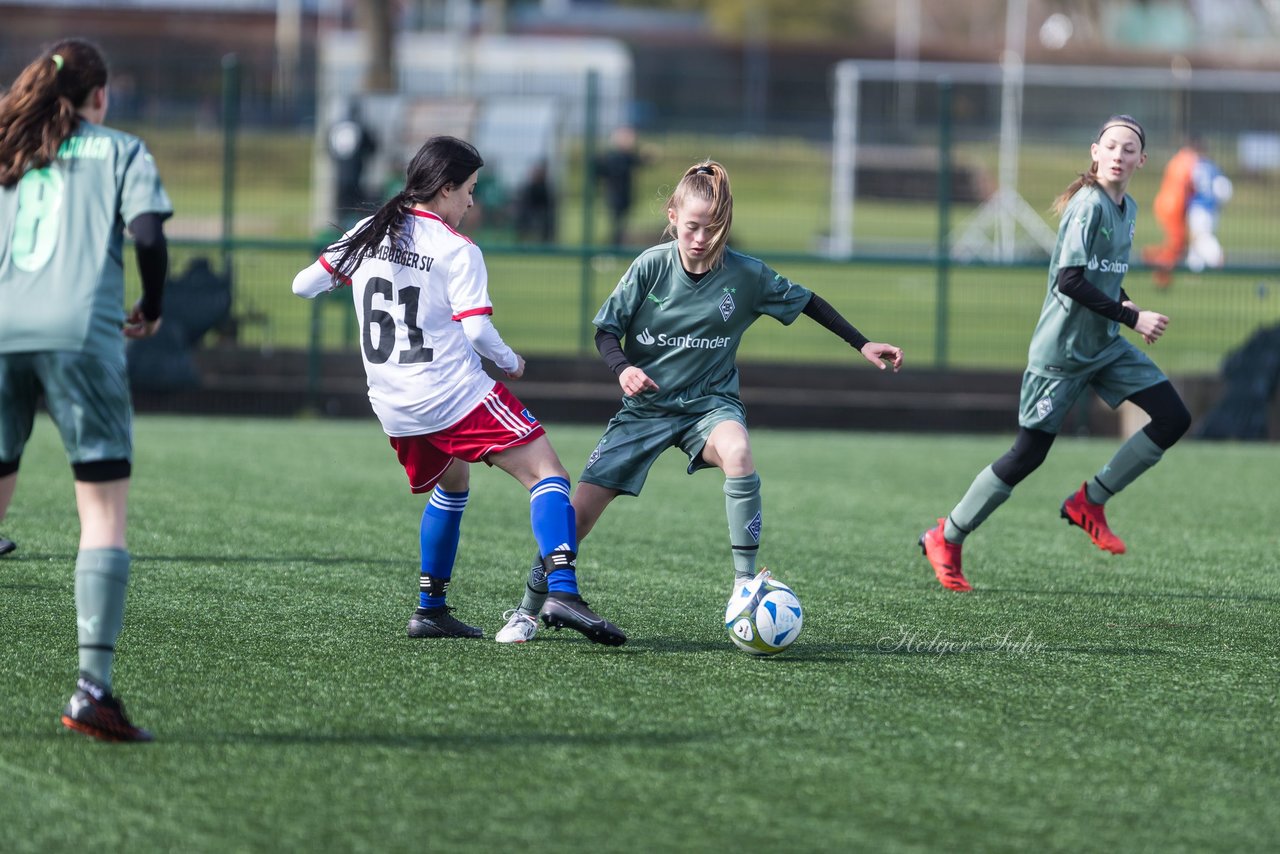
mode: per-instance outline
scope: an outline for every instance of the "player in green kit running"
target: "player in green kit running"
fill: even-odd
[[[687,169],[666,204],[670,242],[650,248],[637,258],[594,318],[597,348],[621,385],[624,402],[590,457],[572,497],[580,540],[587,535],[612,500],[619,495],[638,496],[653,462],[668,448],[679,447],[689,458],[688,473],[712,466],[722,470],[735,582],[754,578],[763,520],[760,479],[754,464],[735,360],[743,335],[756,320],[766,315],[788,326],[804,313],[847,342],[874,366],[899,370],[904,356],[899,347],[869,341],[821,297],[775,272],[766,263],[728,248],[733,203],[729,178],[722,164],[706,160]],[[530,633],[540,604],[544,625],[580,629],[575,607],[581,600],[572,574],[553,572],[542,582],[534,568],[523,604],[508,625]],[[549,590],[543,603],[539,597],[540,581]],[[621,632],[611,625],[600,630]]]
[[[1136,224],[1136,202],[1126,191],[1131,178],[1146,160],[1144,131],[1134,118],[1117,114],[1106,121],[1091,148],[1092,166],[1060,195],[1053,205],[1061,218],[1057,242],[1050,264],[1047,295],[1031,343],[1020,398],[1019,430],[1012,449],[979,473],[958,505],[920,538],[920,545],[942,586],[958,591],[972,590],[961,569],[961,544],[1011,494],[1011,490],[1043,462],[1073,403],[1090,387],[1113,409],[1127,399],[1149,414],[1152,421],[1126,441],[1106,465],[1062,504],[1061,514],[1071,525],[1080,526],[1100,549],[1120,555],[1126,546],[1108,527],[1103,505],[1153,465],[1190,427],[1190,414],[1170,382],[1146,354],[1119,333],[1120,324],[1133,328],[1149,346],[1161,337],[1169,324],[1166,315],[1139,309],[1122,288]]]
[[[125,366],[124,337],[145,338],[158,330],[168,258],[162,223],[173,211],[149,151],[139,138],[101,126],[108,107],[108,72],[101,53],[88,41],[62,40],[26,67],[0,101],[0,519],[4,516],[15,490],[19,465],[41,397],[60,432],[73,472],[81,532],[75,568],[75,598],[79,645],[79,680],[61,719],[66,727],[108,741],[148,741],[152,735],[129,721],[111,686],[115,644],[122,627],[130,558],[124,537],[132,452],[132,408]],[[127,315],[124,307],[123,234],[126,224],[134,238],[142,288],[142,297]]]

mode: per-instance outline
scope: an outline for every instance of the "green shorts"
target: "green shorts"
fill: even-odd
[[[1121,351],[1120,355],[1091,373],[1070,377],[1045,376],[1028,371],[1024,373],[1020,396],[1019,425],[1024,427],[1057,435],[1073,404],[1090,386],[1106,404],[1113,409],[1134,393],[1166,381],[1167,377],[1148,356],[1130,343]]]
[[[700,456],[710,434],[716,425],[724,421],[735,421],[745,426],[745,411],[740,401],[725,397],[720,406],[704,414],[672,415],[638,415],[625,408],[611,419],[603,436],[588,458],[580,480],[633,496],[639,495],[649,471],[658,457],[668,448],[679,447],[689,457],[688,474],[712,466]]]
[[[0,462],[15,462],[20,458],[31,433],[42,392],[49,414],[59,429],[69,461],[73,464],[115,460],[132,460],[132,408],[125,364],[106,361],[96,356],[70,351],[46,351],[40,352],[0,354]]]

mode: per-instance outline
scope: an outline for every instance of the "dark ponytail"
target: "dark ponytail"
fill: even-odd
[[[11,187],[31,168],[45,168],[55,160],[61,144],[75,132],[80,122],[78,111],[86,102],[95,88],[107,86],[108,72],[101,50],[83,39],[66,39],[56,43],[27,66],[0,100],[0,186]]]
[[[333,246],[342,252],[334,266],[335,281],[348,280],[366,254],[371,254],[389,234],[393,247],[402,247],[408,238],[405,210],[419,203],[429,202],[445,188],[460,186],[485,163],[472,144],[450,136],[438,136],[427,139],[407,168],[405,188],[385,203],[356,231]]]

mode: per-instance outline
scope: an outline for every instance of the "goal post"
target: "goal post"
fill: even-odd
[[[1280,71],[1192,70],[1174,63],[1167,68],[1029,65],[1002,63],[899,62],[890,60],[845,60],[833,66],[829,255],[848,258],[863,252],[868,242],[857,235],[873,222],[857,218],[855,206],[872,185],[857,178],[871,168],[866,152],[896,147],[938,152],[941,119],[937,89],[946,80],[954,89],[952,126],[958,146],[997,156],[994,186],[971,216],[958,223],[948,236],[949,255],[956,260],[1002,263],[1042,259],[1052,247],[1055,230],[1045,218],[1047,183],[1065,185],[1070,174],[1028,172],[1027,147],[1078,151],[1077,162],[1087,166],[1087,144],[1108,113],[1133,113],[1145,126],[1156,180],[1165,158],[1192,133],[1215,140],[1218,157],[1264,182],[1280,174],[1280,113],[1273,94],[1280,89]],[[901,86],[911,86],[916,95],[906,106],[894,94]],[[1237,253],[1234,261],[1264,263],[1261,252]],[[935,245],[904,248],[904,254],[934,253]],[[1242,199],[1231,211],[1245,217]]]

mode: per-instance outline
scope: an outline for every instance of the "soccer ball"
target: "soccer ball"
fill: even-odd
[[[753,580],[738,585],[725,610],[725,627],[732,642],[739,648],[751,655],[766,656],[777,654],[791,645],[800,634],[803,623],[803,611],[799,600],[791,588],[772,577],[768,570],[762,570]]]

